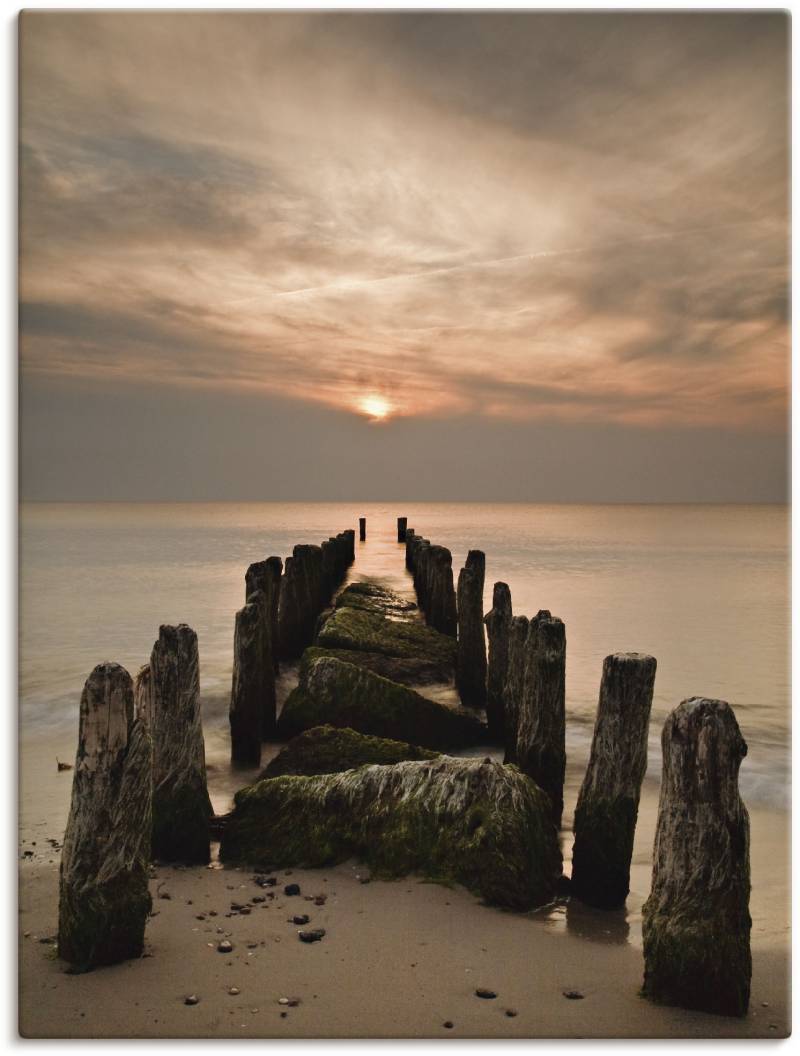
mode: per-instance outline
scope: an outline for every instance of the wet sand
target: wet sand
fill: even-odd
[[[740,1020],[657,1006],[638,995],[642,977],[641,906],[648,893],[658,785],[652,778],[645,783],[635,846],[631,893],[625,910],[605,914],[568,901],[532,914],[514,914],[485,906],[463,889],[430,884],[413,877],[397,881],[360,883],[365,871],[353,862],[328,869],[279,872],[277,886],[264,890],[254,884],[250,870],[158,867],[152,885],[155,915],[147,926],[145,958],[81,975],[68,975],[46,940],[57,933],[57,856],[46,840],[62,837],[72,774],[56,774],[52,748],[39,742],[25,750],[21,802],[23,850],[34,852],[20,863],[20,1033],[31,1038],[108,1037],[316,1038],[321,1037],[689,1037],[783,1037],[789,1033],[789,815],[750,805],[754,982],[749,1014]],[[574,766],[568,772],[563,848],[569,873],[571,813],[581,772]],[[301,944],[289,916],[308,912],[312,925],[327,929],[322,942]],[[232,901],[243,903],[271,891],[276,897],[253,905],[250,915],[226,917]],[[221,771],[213,781],[215,806],[224,810],[229,792]],[[224,937],[234,942],[232,954],[219,954],[215,944]],[[291,881],[301,884],[301,896],[284,896],[282,887]],[[490,1001],[474,996],[480,986],[497,992]],[[319,893],[328,896],[323,907],[304,899]],[[281,997],[301,999],[295,1008],[278,1004]],[[183,1004],[189,993],[201,998],[196,1006]],[[583,999],[566,999],[566,990],[580,991]],[[72,759],[68,745],[59,751],[62,759]]]

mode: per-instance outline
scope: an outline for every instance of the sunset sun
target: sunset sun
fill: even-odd
[[[384,420],[389,416],[391,409],[390,403],[383,397],[379,395],[372,394],[362,398],[360,402],[360,409],[372,419],[378,421]]]

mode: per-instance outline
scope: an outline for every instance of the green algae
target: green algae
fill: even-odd
[[[361,734],[349,728],[339,729],[329,725],[312,728],[292,739],[269,764],[258,779],[287,775],[310,775],[339,772],[368,764],[393,764],[406,760],[435,759],[436,753],[408,743]]]
[[[433,750],[477,745],[486,739],[485,727],[472,717],[460,714],[403,686],[336,658],[323,656],[311,660],[301,672],[300,684],[287,698],[278,723],[280,736],[289,738],[315,726],[328,724],[339,728],[348,727],[361,733],[420,745]]]
[[[546,794],[516,768],[487,761],[443,757],[435,760],[382,766],[370,765],[336,774],[274,777],[237,792],[233,811],[224,831],[220,854],[224,861],[242,861],[258,867],[322,867],[354,857],[366,862],[376,878],[394,878],[414,873],[442,883],[460,883],[490,903],[522,911],[551,902],[561,870],[561,856]]]
[[[454,669],[456,645],[452,638],[427,627],[418,620],[390,619],[378,613],[345,605],[336,609],[320,629],[316,644],[331,648],[347,649],[402,658],[423,659],[440,665],[443,680],[451,677]]]

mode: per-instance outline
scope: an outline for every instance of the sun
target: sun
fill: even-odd
[[[364,412],[372,419],[378,421],[385,420],[389,415],[392,409],[388,400],[381,396],[376,394],[371,394],[360,399],[360,408]]]

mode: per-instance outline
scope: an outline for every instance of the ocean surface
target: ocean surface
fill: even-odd
[[[286,558],[295,543],[317,543],[367,517],[367,541],[359,544],[350,579],[373,575],[413,597],[402,546],[396,543],[396,517],[407,515],[409,527],[452,550],[456,575],[471,547],[486,551],[486,611],[491,607],[492,583],[501,579],[510,585],[515,613],[531,616],[543,607],[565,620],[567,639],[567,711],[569,764],[586,766],[603,658],[615,651],[644,651],[657,657],[648,777],[657,780],[660,768],[659,734],[665,715],[686,696],[701,695],[726,699],[734,708],[750,750],[740,772],[744,800],[782,808],[788,806],[790,721],[789,662],[789,510],[784,506],[622,505],[244,503],[240,504],[25,504],[20,520],[20,734],[27,751],[49,741],[75,746],[80,689],[95,663],[114,659],[134,674],[147,661],[160,624],[186,622],[198,632],[206,735],[212,758],[225,759],[226,710],[231,680],[234,613],[244,602],[244,572],[249,563],[273,554]]]

